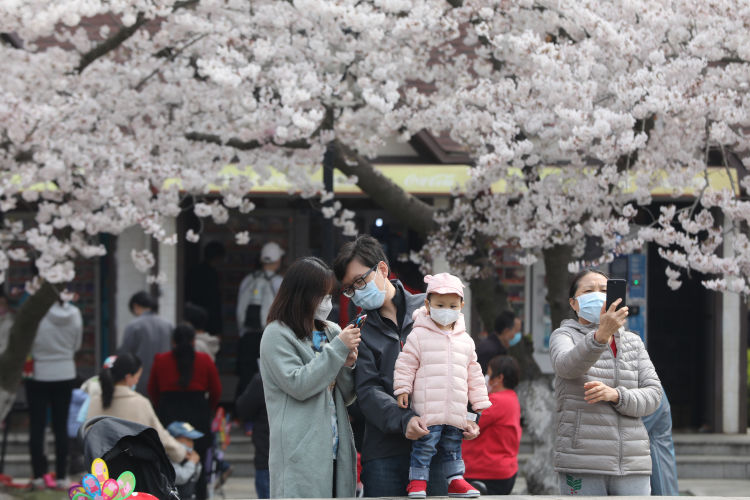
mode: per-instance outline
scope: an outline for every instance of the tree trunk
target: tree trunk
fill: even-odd
[[[568,299],[569,283],[570,277],[568,271],[568,265],[572,258],[572,246],[566,245],[557,245],[543,250],[546,277],[547,293],[546,300],[550,307],[552,331],[558,328],[563,319],[567,319],[572,317],[571,310]]]
[[[39,290],[25,301],[17,313],[13,324],[10,330],[7,348],[0,356],[0,420],[3,420],[12,406],[18,386],[21,380],[24,363],[31,351],[38,327],[40,322],[50,308],[59,297],[58,293],[52,285],[45,281]]]
[[[333,166],[346,175],[357,177],[357,186],[386,211],[422,236],[426,236],[436,228],[434,217],[436,211],[434,207],[417,198],[404,190],[382,174],[373,166],[371,162],[338,141],[333,141],[330,145],[333,156]]]

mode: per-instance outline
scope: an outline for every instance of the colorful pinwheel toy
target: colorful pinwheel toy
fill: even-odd
[[[124,471],[116,480],[109,477],[109,473],[107,465],[101,458],[97,458],[92,462],[91,473],[83,476],[80,484],[73,485],[69,490],[68,494],[71,500],[123,500],[128,499],[141,500],[158,499],[150,494],[135,492],[136,480],[134,474],[130,471]]]

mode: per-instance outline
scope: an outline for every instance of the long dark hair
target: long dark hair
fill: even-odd
[[[305,257],[293,263],[286,272],[277,294],[271,306],[266,322],[280,321],[292,330],[300,340],[311,336],[314,329],[323,329],[324,323],[314,319],[315,310],[325,296],[331,293],[336,282],[332,271],[321,259],[314,257]]]
[[[193,343],[195,336],[195,330],[189,323],[181,323],[174,328],[172,338],[174,345],[172,349],[172,353],[176,361],[179,377],[179,382],[180,387],[185,388],[189,385],[193,375],[193,368],[195,357],[195,351]]]
[[[110,408],[113,398],[115,384],[121,382],[128,375],[133,375],[139,371],[142,365],[141,361],[136,355],[129,353],[123,353],[118,355],[110,368],[104,368],[100,373],[99,380],[102,393],[102,405],[104,409]]]

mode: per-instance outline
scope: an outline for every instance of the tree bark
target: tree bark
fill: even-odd
[[[0,420],[3,420],[12,406],[18,386],[21,380],[23,367],[32,347],[39,324],[42,319],[50,308],[59,297],[57,290],[49,283],[45,281],[39,290],[25,301],[17,313],[9,334],[9,338],[6,350],[0,356]]]
[[[331,148],[333,155],[333,166],[348,176],[357,176],[357,186],[383,208],[396,218],[404,223],[410,228],[422,236],[426,236],[437,227],[434,220],[435,208],[407,192],[376,170],[371,162],[336,140],[331,143]]]
[[[558,328],[563,319],[567,319],[572,317],[571,310],[568,299],[568,291],[570,276],[568,270],[568,264],[572,258],[572,246],[568,245],[557,245],[543,250],[546,277],[547,293],[546,300],[550,307],[551,321],[552,330]]]

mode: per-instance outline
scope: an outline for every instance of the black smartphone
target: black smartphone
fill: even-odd
[[[365,322],[366,322],[367,316],[368,315],[364,314],[359,316],[355,319],[354,326],[361,329]]]
[[[621,301],[616,309],[619,309],[626,306],[626,280],[622,279],[607,279],[606,307],[607,311],[613,302],[614,303],[618,298],[622,300]]]

